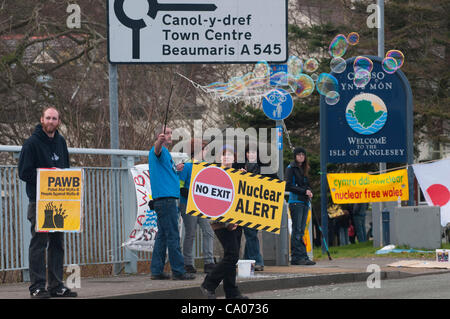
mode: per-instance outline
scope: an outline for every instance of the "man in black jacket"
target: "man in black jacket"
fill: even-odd
[[[31,223],[31,230],[32,236],[29,248],[29,267],[31,283],[29,289],[31,298],[67,297],[75,297],[78,295],[63,285],[64,238],[64,232],[54,232],[48,233],[35,231],[36,221],[36,194],[37,172],[37,168],[69,168],[69,158],[67,145],[65,140],[59,133],[57,129],[61,123],[60,114],[54,107],[46,107],[42,113],[40,121],[31,137],[26,140],[22,147],[19,160],[19,177],[26,182],[26,191],[29,199],[28,214],[27,218]],[[46,247],[48,252],[47,260],[49,280],[48,291],[46,289]]]

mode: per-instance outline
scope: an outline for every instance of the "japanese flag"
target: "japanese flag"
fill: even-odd
[[[449,158],[432,163],[426,164],[414,164],[413,166],[415,174],[428,205],[433,206],[440,206],[441,208],[440,212],[441,216],[441,225],[446,226],[450,221],[450,158]]]

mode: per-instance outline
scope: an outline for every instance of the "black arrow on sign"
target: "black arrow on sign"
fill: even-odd
[[[153,19],[155,19],[157,15],[158,11],[215,11],[217,8],[217,6],[213,4],[179,4],[165,3],[161,4],[156,0],[148,0],[149,5],[149,9],[147,15]]]

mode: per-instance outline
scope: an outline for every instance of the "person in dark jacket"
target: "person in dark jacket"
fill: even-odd
[[[213,220],[211,226],[215,233],[223,249],[223,257],[220,261],[205,278],[200,287],[203,294],[209,299],[216,299],[215,291],[222,281],[226,299],[248,299],[248,297],[242,295],[237,285],[236,278],[236,265],[239,259],[240,248],[242,233],[242,227],[235,224],[224,223]],[[237,169],[236,163],[236,154],[232,145],[224,145],[221,156],[221,167],[232,168]]]
[[[63,285],[64,237],[64,232],[54,232],[48,233],[35,231],[36,221],[36,194],[37,168],[69,168],[69,158],[67,145],[65,140],[59,133],[57,129],[61,123],[60,114],[54,107],[48,107],[43,110],[40,120],[40,124],[37,125],[32,136],[27,139],[23,145],[20,155],[18,168],[20,179],[26,182],[26,191],[29,199],[28,214],[27,218],[31,223],[31,230],[32,236],[29,247],[29,267],[31,283],[29,289],[31,298],[67,297],[76,297],[77,293],[72,291]],[[48,282],[48,290],[46,290],[46,250],[47,248]]]
[[[308,177],[309,165],[305,149],[298,147],[294,149],[294,161],[289,164],[285,171],[286,191],[290,191],[289,200],[289,207],[291,215],[292,224],[291,245],[291,265],[313,265],[316,263],[309,259],[306,251],[306,247],[303,238],[305,231],[306,223],[308,214],[309,202],[313,196],[311,188],[309,184]]]
[[[255,271],[264,271],[264,263],[263,258],[260,251],[260,245],[258,237],[258,229],[244,227],[243,229],[246,241],[244,251],[243,258],[247,260],[255,260]],[[261,174],[261,168],[258,162],[258,154],[257,150],[252,150],[249,144],[245,150],[245,155],[246,161],[243,169],[247,172],[257,174]]]
[[[367,240],[367,236],[365,224],[366,216],[366,212],[368,208],[368,203],[357,203],[353,205],[353,212],[352,210],[355,230],[357,239],[358,237],[358,242],[366,242]]]
[[[186,214],[186,208],[188,200],[189,190],[191,181],[193,164],[199,160],[203,160],[204,148],[206,146],[206,142],[195,140],[197,139],[192,139],[190,143],[191,156],[191,160],[185,163],[183,169],[179,174],[180,184],[180,199],[179,208],[181,216],[183,220],[185,233],[184,232],[183,247],[184,266],[187,272],[192,273],[197,273],[194,264],[194,242],[197,231],[197,225],[199,225],[203,235],[202,248],[204,263],[204,272],[209,274],[215,266],[213,246],[214,244],[214,233],[211,227],[209,220],[201,217],[202,216],[193,216]],[[197,151],[197,145],[202,147]]]

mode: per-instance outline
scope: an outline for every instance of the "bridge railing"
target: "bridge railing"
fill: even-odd
[[[137,261],[150,261],[151,253],[133,251],[121,246],[126,240],[136,221],[137,204],[135,187],[129,169],[134,166],[136,160],[148,157],[148,151],[97,149],[85,149],[69,148],[69,154],[86,154],[110,156],[115,156],[120,159],[123,167],[83,167],[85,176],[84,199],[84,212],[83,231],[79,233],[66,233],[65,238],[65,265],[75,264],[80,265],[107,264],[113,264],[115,273],[121,271],[123,266],[126,273],[137,273]],[[30,224],[27,220],[28,199],[26,194],[25,183],[19,179],[17,165],[0,165],[0,271],[17,270],[23,270],[24,280],[29,280],[28,268],[29,264],[28,255],[28,248],[31,237]],[[21,146],[0,146],[0,152],[13,152],[17,159]],[[201,233],[197,232],[194,254],[199,259],[200,251]],[[173,153],[174,161],[185,158],[185,154]]]

